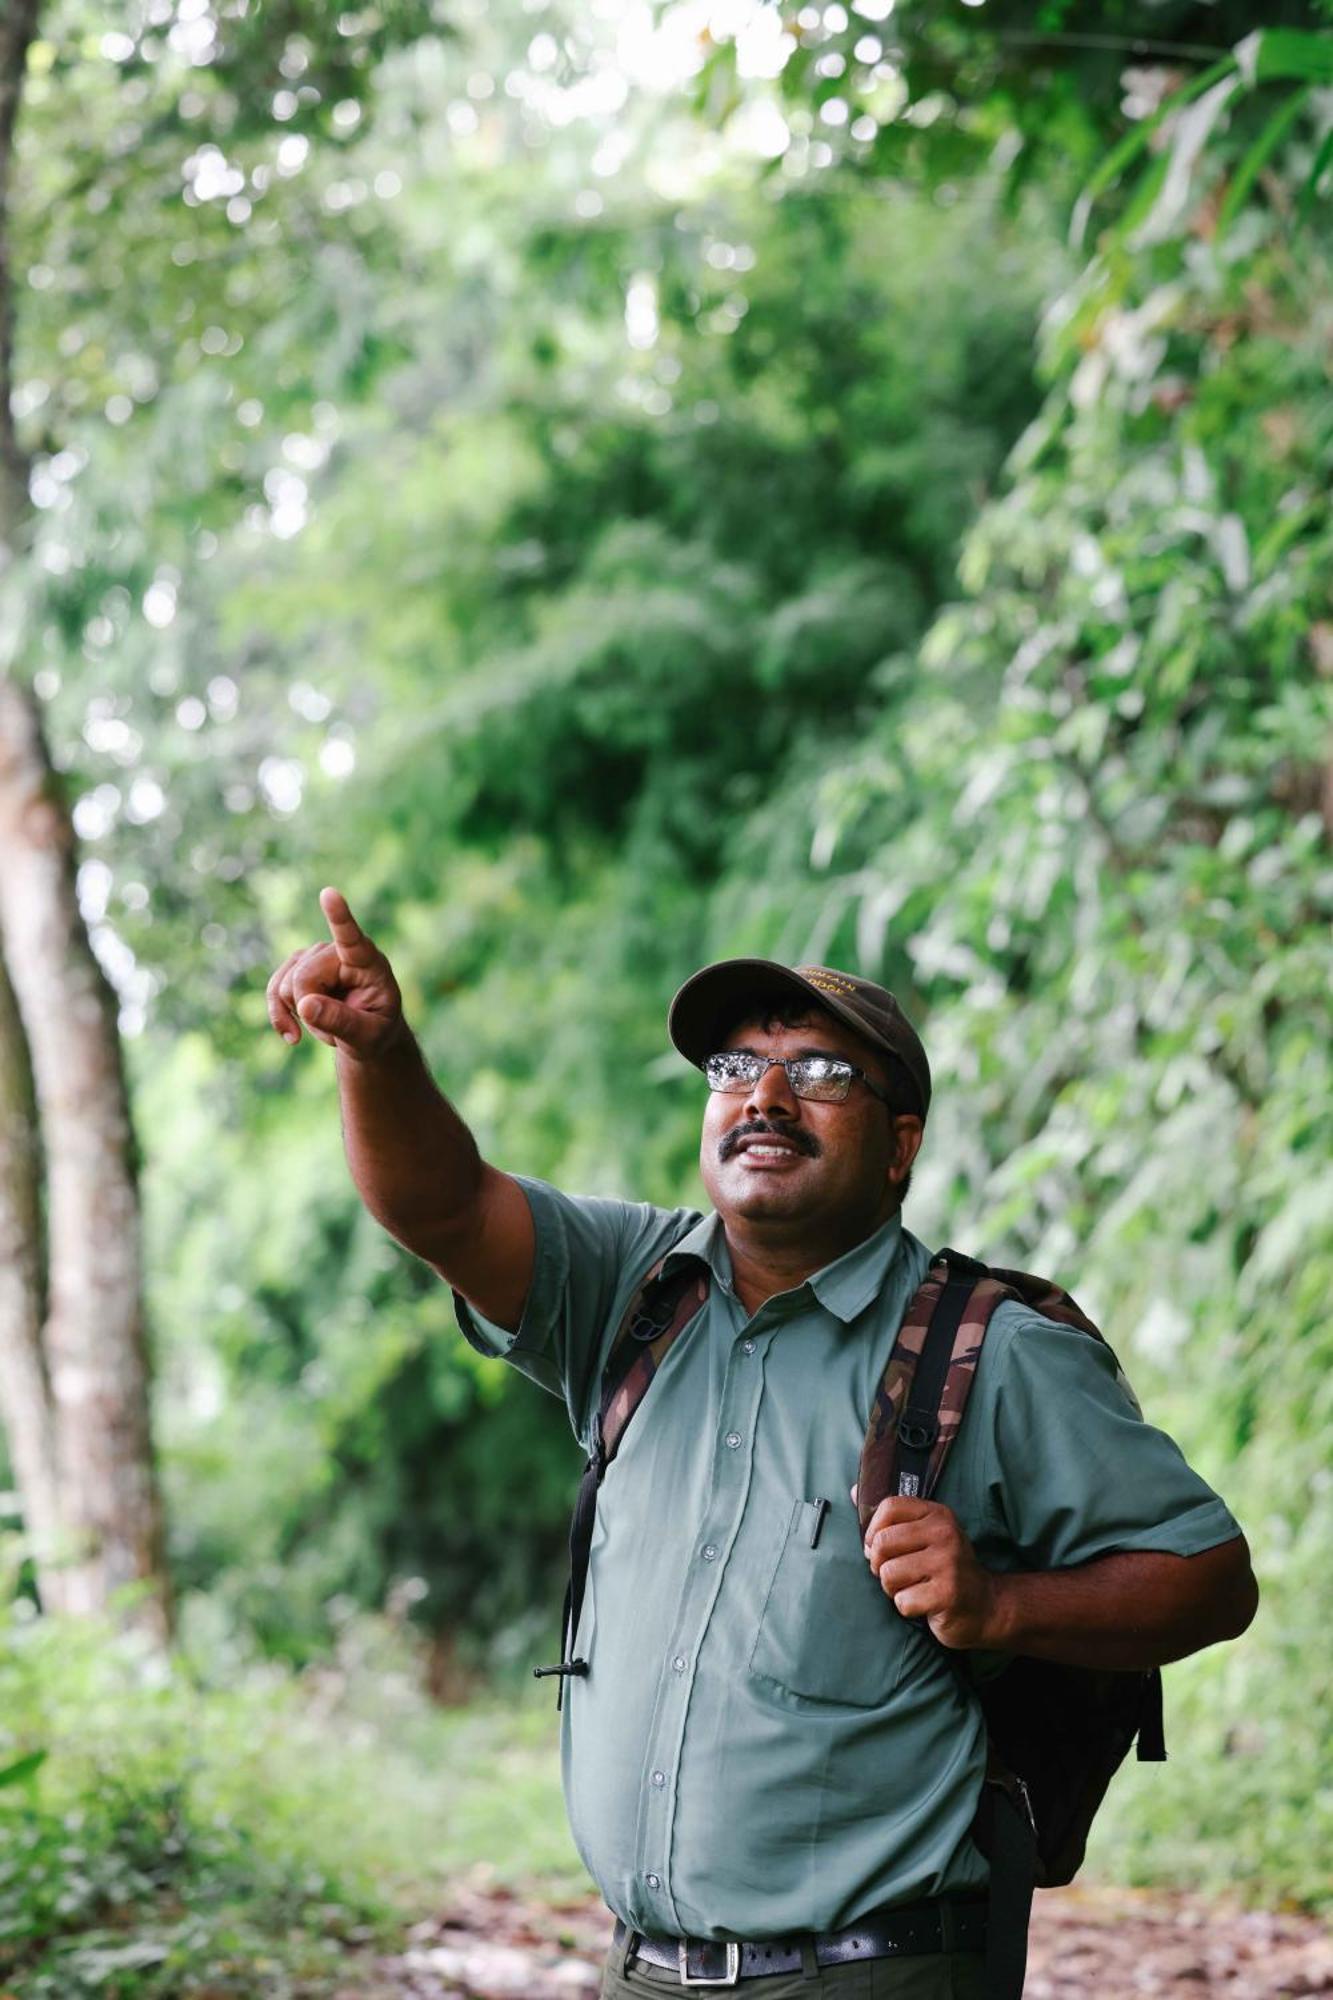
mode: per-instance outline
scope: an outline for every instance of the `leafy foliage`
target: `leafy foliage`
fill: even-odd
[[[538,1750],[548,1735],[545,1708],[519,1688],[505,1709],[444,1718],[413,1685],[420,1666],[404,1633],[380,1620],[344,1620],[335,1655],[306,1680],[221,1658],[216,1626],[208,1655],[164,1666],[100,1625],[57,1631],[23,1619],[0,1629],[1,1753],[40,1740],[19,1760],[29,1768],[0,1790],[0,1977],[26,2000],[84,2000],[84,1996],[247,1996],[261,1989],[281,2000],[343,1990],[356,1951],[386,1939],[404,1907],[418,1909],[445,1872],[492,1854],[495,1879],[570,1887],[578,1867],[558,1809],[558,1779]]]
[[[227,1763],[252,1760],[256,1726],[274,1750],[273,1688],[202,1708],[181,1679],[154,1684],[152,1666],[104,1631],[59,1636],[31,1625],[7,1630],[0,1665],[7,1745],[44,1738],[43,1747],[14,1760],[0,1800],[0,1975],[34,2000],[109,1994],[241,1993],[262,1966],[276,1995],[293,1993],[295,1976],[328,1967],[336,1946],[359,1934],[375,1907],[364,1880],[352,1895],[323,1875],[293,1823],[286,1824],[281,1850],[273,1839],[297,1802],[295,1766],[259,1779],[262,1800],[248,1801],[262,1837],[256,1846],[234,1796],[223,1806],[218,1786]]]

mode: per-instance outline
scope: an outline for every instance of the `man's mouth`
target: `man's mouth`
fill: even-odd
[[[720,1143],[719,1156],[724,1162],[738,1154],[754,1165],[773,1165],[816,1155],[819,1149],[817,1143],[805,1134],[790,1134],[752,1128],[748,1131],[732,1132]]]

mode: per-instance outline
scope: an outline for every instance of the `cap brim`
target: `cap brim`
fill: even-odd
[[[789,967],[773,961],[754,959],[734,959],[707,966],[687,980],[676,993],[668,1013],[668,1033],[676,1049],[697,1067],[718,1050],[723,1034],[737,1021],[748,1004],[770,996],[799,997],[841,1020],[864,1040],[874,1043],[863,1022],[833,996],[813,985]]]

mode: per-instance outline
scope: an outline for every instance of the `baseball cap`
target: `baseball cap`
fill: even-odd
[[[931,1074],[924,1047],[894,996],[882,987],[861,977],[821,965],[786,966],[774,961],[743,958],[720,961],[698,971],[679,988],[670,1006],[667,1029],[674,1046],[696,1067],[717,1051],[720,1035],[741,1017],[746,1007],[770,997],[802,998],[833,1015],[898,1064],[914,1085],[922,1118],[928,1110],[931,1093]]]

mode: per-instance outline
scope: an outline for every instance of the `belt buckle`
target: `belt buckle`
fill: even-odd
[[[740,1967],[740,1944],[729,1940],[723,1946],[726,1956],[726,1972],[720,1976],[692,1975],[688,1967],[689,1944],[687,1939],[681,1938],[678,1942],[678,1960],[681,1985],[686,1986],[734,1986],[738,1980]],[[709,1944],[717,1941],[701,1941]]]

